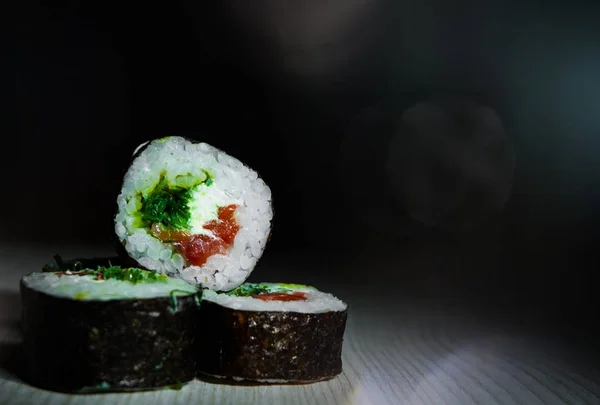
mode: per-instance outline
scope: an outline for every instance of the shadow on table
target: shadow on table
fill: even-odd
[[[21,339],[20,328],[20,311],[21,305],[19,292],[15,290],[0,290],[0,331],[4,337],[9,336],[18,336],[19,340]],[[21,382],[23,373],[22,346],[21,342],[10,341],[8,342],[0,342],[0,378],[8,380]]]
[[[14,314],[13,318],[17,319],[20,315],[21,300],[19,291],[17,290],[0,289],[0,314],[2,314],[2,318],[0,319],[4,319],[6,314]]]
[[[16,343],[0,343],[0,378],[16,382],[23,382],[24,369],[23,352],[22,342]]]
[[[20,330],[20,319],[21,301],[19,292],[15,290],[0,290],[0,330],[12,329],[16,330]]]

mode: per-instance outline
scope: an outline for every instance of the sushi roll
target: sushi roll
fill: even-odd
[[[135,151],[132,163],[125,175],[121,191],[117,200],[117,213],[115,219],[115,232],[129,255],[142,267],[178,277],[190,282],[218,291],[232,290],[246,280],[264,251],[270,232],[273,215],[270,190],[257,173],[235,158],[205,143],[196,143],[180,137],[168,137],[143,144]]]
[[[35,272],[23,277],[20,284],[22,307],[22,324],[24,339],[25,379],[33,385],[53,391],[76,393],[111,392],[149,390],[164,387],[177,387],[195,378],[196,370],[194,351],[201,295],[201,291],[191,284],[152,271],[114,266],[91,269]]]
[[[224,378],[228,380],[278,384],[309,383],[331,379],[342,372],[342,346],[347,316],[347,305],[336,297],[309,286],[273,283],[246,283],[227,293],[205,291],[201,311],[202,325],[210,325],[211,333],[199,333],[197,354],[199,374],[211,378]]]

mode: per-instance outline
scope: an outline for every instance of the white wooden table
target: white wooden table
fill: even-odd
[[[367,274],[364,279],[353,274],[342,282],[317,271],[305,279],[301,272],[306,263],[301,260],[272,261],[260,268],[261,275],[253,278],[273,282],[277,274],[287,274],[280,281],[305,281],[332,292],[349,303],[349,316],[343,352],[344,372],[334,380],[304,386],[232,386],[194,381],[178,391],[169,390],[132,394],[66,395],[41,390],[22,383],[13,371],[18,365],[15,353],[20,341],[18,284],[20,277],[39,268],[58,252],[67,257],[103,256],[113,254],[108,248],[74,248],[55,246],[31,247],[27,248],[3,246],[0,250],[0,404],[53,404],[149,404],[367,404],[379,405],[390,404],[525,404],[529,405],[574,404],[600,404],[600,373],[591,366],[583,366],[576,355],[540,335],[536,337],[522,333],[504,324],[484,321],[457,307],[435,305],[424,300],[401,299],[391,287],[369,285]],[[320,265],[332,265],[326,261]]]

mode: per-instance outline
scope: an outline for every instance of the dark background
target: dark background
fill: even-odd
[[[257,170],[274,191],[276,216],[273,238],[266,256],[288,253],[362,259],[385,257],[389,266],[381,269],[380,280],[390,277],[407,287],[438,279],[437,293],[470,298],[475,306],[520,308],[523,304],[539,310],[540,318],[551,315],[565,320],[570,332],[579,328],[587,333],[597,306],[595,277],[600,173],[597,162],[600,121],[600,12],[594,2],[411,1],[289,2],[279,8],[267,0],[255,4],[253,17],[266,27],[272,8],[292,19],[295,10],[306,19],[250,34],[241,2],[213,2],[220,5],[196,6],[186,2],[155,5],[132,2],[82,2],[66,1],[18,2],[18,9],[3,12],[0,123],[4,184],[1,201],[2,237],[7,241],[87,244],[112,242],[114,202],[131,153],[143,140],[170,135],[186,135],[222,148]],[[400,203],[393,218],[368,222],[350,208],[339,181],[340,147],[362,110],[394,104],[398,112],[440,90],[463,94],[493,107],[501,117],[516,149],[517,167],[511,196],[503,211],[472,230],[459,232],[424,227],[407,218]],[[297,38],[276,46],[273,32],[291,25],[327,27],[318,17],[326,12],[309,12],[328,3],[330,16],[341,16],[354,6],[364,18],[334,40]],[[381,120],[368,123],[366,132],[384,149],[393,132],[386,112]],[[347,267],[333,265],[328,269],[335,278],[355,277]]]

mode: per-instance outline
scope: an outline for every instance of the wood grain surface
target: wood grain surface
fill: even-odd
[[[306,281],[335,294],[349,303],[349,315],[343,351],[343,373],[331,381],[299,386],[234,386],[195,381],[178,391],[170,390],[132,394],[68,395],[44,391],[23,383],[20,378],[20,347],[18,282],[23,275],[39,269],[56,251],[70,257],[111,255],[110,249],[95,247],[66,247],[62,246],[22,247],[3,246],[1,250],[0,303],[0,405],[31,404],[99,404],[300,404],[454,404],[458,405],[479,404],[600,404],[600,374],[594,362],[546,335],[541,328],[521,329],[516,323],[502,322],[496,317],[486,317],[460,305],[454,305],[424,298],[402,296],[389,285],[370,286],[366,278],[348,277],[343,282],[320,271],[313,271],[305,277],[299,271],[308,261],[299,259],[268,260],[260,270],[263,281]],[[366,275],[378,269],[373,268],[366,271]],[[325,262],[313,267],[329,265]],[[372,266],[383,266],[380,261]]]

